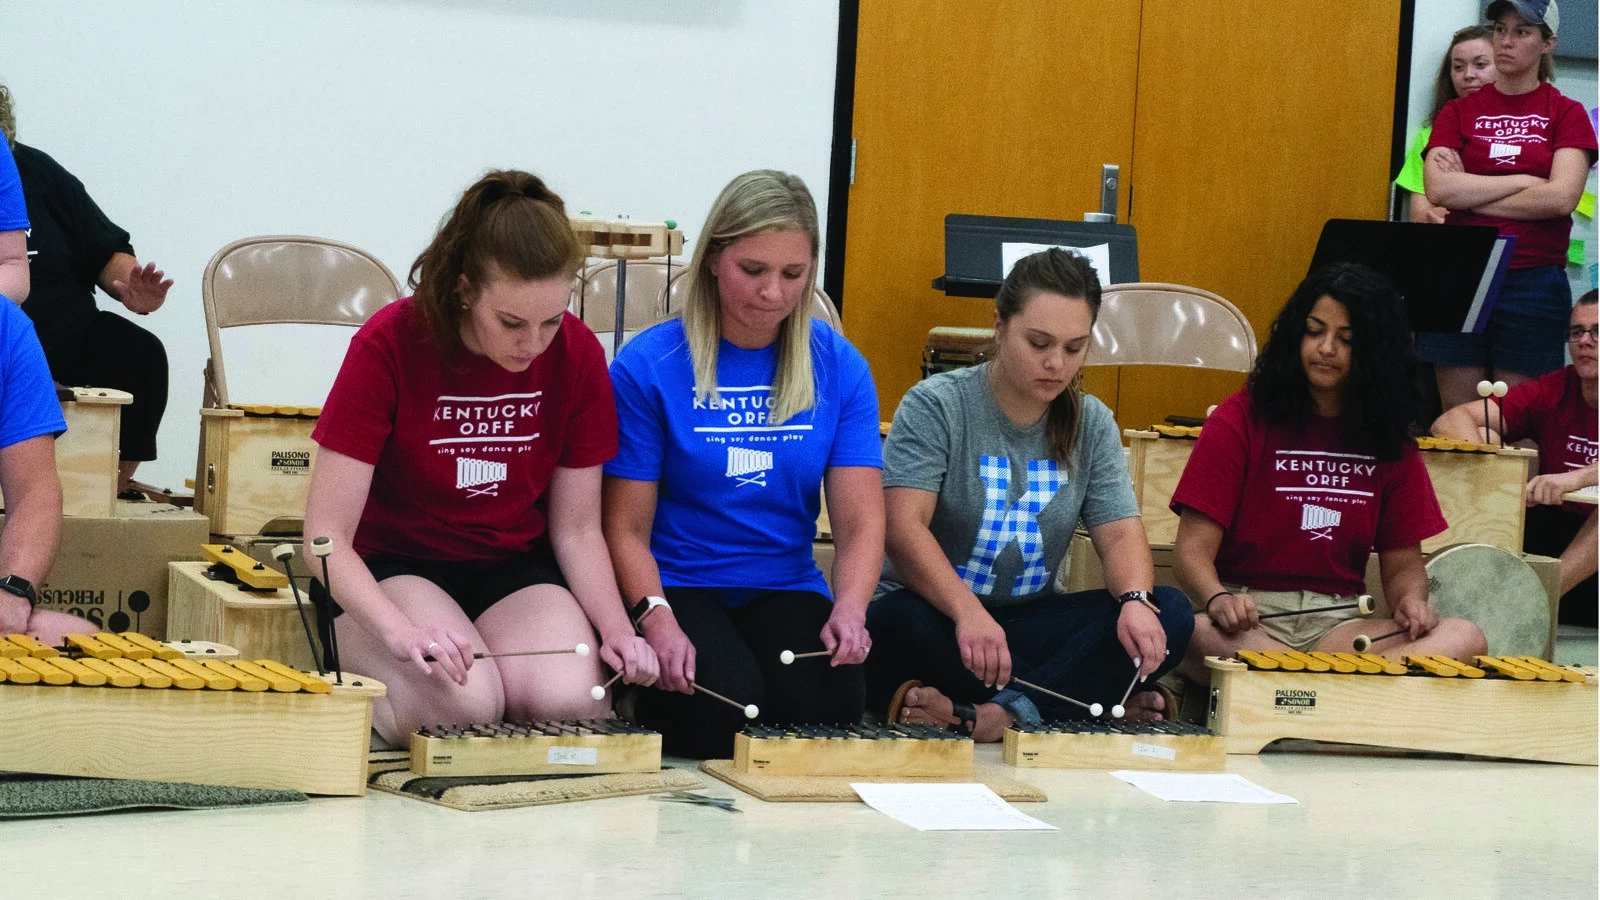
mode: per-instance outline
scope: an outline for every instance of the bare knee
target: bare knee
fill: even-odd
[[[408,692],[403,685],[398,690],[391,684],[389,699],[394,722],[392,730],[403,737],[427,725],[458,725],[499,722],[504,718],[505,705],[498,674],[475,667],[466,686],[457,687],[451,684],[449,689]],[[388,734],[384,734],[386,739],[395,740]]]
[[[1469,658],[1479,655],[1485,655],[1488,651],[1486,637],[1479,626],[1469,620],[1456,618],[1440,620],[1436,630],[1441,632],[1441,637],[1448,641],[1458,657]]]
[[[529,698],[508,703],[506,709],[507,718],[512,721],[564,721],[610,717],[611,713],[609,693],[605,700],[596,701],[588,696],[556,699],[544,698]]]

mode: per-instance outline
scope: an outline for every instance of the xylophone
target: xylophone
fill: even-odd
[[[973,741],[932,725],[900,724],[874,728],[862,726],[748,726],[734,738],[734,770],[779,775],[932,778],[971,777],[973,772]]]
[[[1012,766],[1035,768],[1115,769],[1132,767],[1144,770],[1198,771],[1223,769],[1226,753],[1224,739],[1207,729],[1179,721],[1129,722],[1096,719],[1033,724],[1014,723],[1004,734],[1003,761]]]
[[[69,636],[66,648],[49,648],[24,635],[0,636],[0,769],[48,774],[292,789],[314,794],[359,795],[365,791],[372,699],[384,694],[383,684],[347,674],[341,684],[268,660],[225,660],[215,644],[199,648],[194,659],[172,644],[162,644],[133,633]]]
[[[661,735],[614,718],[589,720],[478,724],[457,726],[425,726],[411,736],[411,771],[422,776],[593,774],[660,771],[661,765]]]
[[[1372,654],[1242,650],[1236,659],[1207,657],[1212,679],[1208,725],[1225,739],[1228,753],[1254,753],[1275,740],[1291,738],[1514,759],[1597,765],[1597,670],[1557,665],[1532,657],[1479,656],[1471,664],[1434,656],[1408,656],[1402,663]]]

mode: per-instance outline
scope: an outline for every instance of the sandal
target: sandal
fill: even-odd
[[[906,696],[910,690],[922,686],[922,682],[915,680],[908,680],[900,685],[893,694],[886,712],[887,722],[892,725],[901,724],[900,715],[903,709]]]
[[[958,732],[970,737],[977,724],[976,708],[971,704],[952,700],[952,723]],[[890,701],[887,712],[887,720],[890,725],[901,725],[900,715],[904,708],[906,697],[911,689],[924,686],[922,682],[915,680],[908,680],[897,688]]]

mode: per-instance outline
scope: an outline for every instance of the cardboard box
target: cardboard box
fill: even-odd
[[[205,574],[209,566],[204,562],[172,562],[167,565],[169,576],[169,604],[168,627],[174,637],[223,643],[238,650],[242,659],[272,659],[300,669],[314,670],[315,664],[293,592],[286,588],[264,591],[247,590],[234,583],[209,579]],[[312,633],[316,633],[317,621],[308,597],[304,598],[306,614]]]
[[[62,520],[61,538],[55,564],[40,588],[40,607],[80,616],[100,630],[132,630],[160,640],[167,638],[168,585],[167,564],[174,560],[198,560],[209,533],[206,517],[163,503],[117,501],[115,517],[67,517]]]
[[[300,532],[316,447],[310,436],[318,417],[305,410],[264,414],[238,408],[216,409],[201,409],[202,457],[195,485],[195,511],[209,517],[211,532],[222,536],[253,535],[269,531]]]

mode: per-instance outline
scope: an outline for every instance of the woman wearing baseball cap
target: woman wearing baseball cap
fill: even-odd
[[[1437,117],[1425,154],[1424,179],[1428,201],[1449,209],[1446,224],[1489,225],[1516,239],[1506,278],[1484,334],[1423,334],[1418,337],[1418,356],[1435,364],[1443,407],[1447,409],[1474,398],[1476,383],[1489,374],[1515,385],[1564,366],[1563,341],[1572,298],[1564,270],[1573,211],[1581,195],[1589,166],[1595,161],[1596,138],[1583,107],[1551,86],[1559,13],[1555,0],[1495,0],[1486,11],[1494,30],[1495,83],[1445,105]]]

